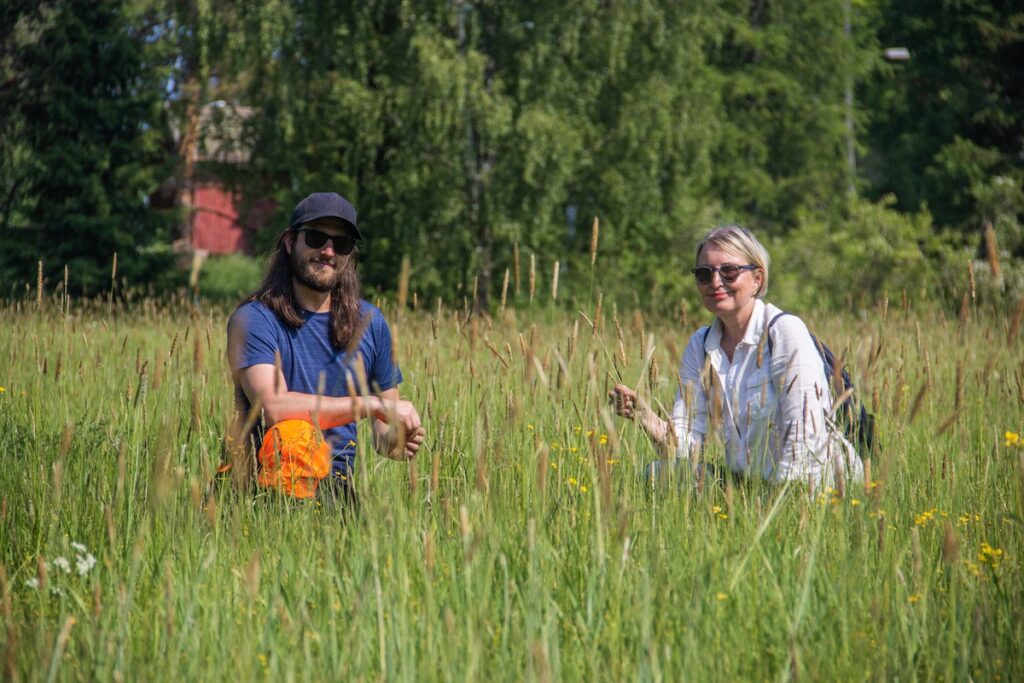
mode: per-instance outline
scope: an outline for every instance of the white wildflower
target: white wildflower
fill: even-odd
[[[26,586],[32,589],[38,589],[39,581],[37,577],[33,577],[25,581]]]
[[[94,567],[97,561],[95,557],[89,553],[79,556],[76,561],[77,572],[79,576],[84,576]]]
[[[87,547],[83,544],[78,542],[72,541],[70,544],[71,548],[80,554],[87,554]]]
[[[66,557],[60,556],[61,557],[54,558],[51,564],[55,568],[60,570],[66,573],[70,573],[71,570],[70,563]]]

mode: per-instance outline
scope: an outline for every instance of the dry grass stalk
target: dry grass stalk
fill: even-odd
[[[1013,346],[1020,331],[1022,322],[1024,319],[1024,296],[1018,302],[1014,311],[1009,327],[1007,338],[1007,342],[1008,346]]]
[[[966,291],[962,297],[960,306],[958,319],[961,326],[966,325],[970,317],[970,302],[968,293]]]
[[[484,342],[486,346],[491,352],[501,363],[505,368],[505,369],[509,369],[509,364],[490,340],[486,335],[484,338]]]
[[[504,311],[506,307],[508,289],[510,273],[508,268],[505,268],[501,292],[501,297],[500,310]]]
[[[657,387],[659,376],[659,367],[656,359],[652,357],[648,370],[648,384],[651,392],[654,393]]]
[[[956,423],[961,412],[957,409],[941,424],[937,430],[937,435],[943,435]]]
[[[58,455],[60,459],[64,459],[70,449],[75,431],[74,423],[68,422],[63,426]]]
[[[244,580],[245,588],[251,599],[255,598],[259,591],[261,574],[261,560],[259,551],[257,549],[254,553],[246,567],[244,574]]]
[[[418,492],[418,488],[419,484],[416,471],[415,460],[411,458],[406,461],[407,469],[409,492],[412,497],[416,496]]]
[[[910,411],[908,421],[912,423],[915,419],[923,405],[929,386],[928,380],[926,379],[919,390],[915,398]]]
[[[957,560],[959,556],[959,544],[955,533],[951,523],[947,520],[945,526],[944,536],[942,548],[942,559],[948,565],[953,565]]]
[[[433,495],[437,493],[439,486],[439,480],[440,460],[441,456],[440,449],[435,449],[432,460],[430,482],[430,493]]]
[[[45,594],[47,587],[47,575],[48,577],[47,567],[42,555],[37,555],[37,572],[36,577],[38,590],[41,594]]]
[[[195,374],[198,375],[202,374],[204,363],[204,349],[200,335],[198,334],[194,337],[193,360],[193,369]]]
[[[463,505],[460,505],[459,510],[459,518],[460,530],[464,543],[469,543],[472,532],[472,527],[470,523],[467,506]]]
[[[594,316],[592,323],[592,336],[596,336],[601,327],[603,296],[601,291],[598,290]],[[1024,303],[1023,299],[1021,303]]]
[[[39,260],[37,264],[37,297],[36,301],[37,307],[41,308],[43,299],[43,261]]]
[[[521,272],[520,255],[518,243],[514,243],[513,248],[513,269],[515,292],[516,299],[520,294]]]
[[[592,225],[592,232],[590,244],[590,258],[592,267],[595,266],[597,253],[599,234],[599,218],[595,214]]]
[[[535,255],[531,253],[530,258],[529,283],[529,302],[532,304],[535,295],[536,283],[536,270]]]
[[[972,303],[976,301],[976,284],[973,264],[973,260],[968,260],[967,264],[968,274],[969,293]]]
[[[52,464],[53,476],[53,502],[55,510],[59,510],[62,496],[62,485],[64,464],[63,460],[57,460]]]
[[[997,237],[991,222],[986,222],[984,236],[987,260],[989,264],[993,278],[997,280],[1001,280],[1001,269],[1000,260],[998,252]]]
[[[618,349],[619,355],[618,359],[622,367],[625,367],[627,360],[624,343],[624,337],[622,328],[617,318],[613,316],[613,321],[616,331],[618,343]]]
[[[191,423],[190,430],[193,429],[199,430],[202,425],[202,416],[200,392],[199,387],[193,387],[191,394]]]
[[[553,267],[553,273],[551,293],[551,300],[553,301],[557,300],[558,286],[559,274],[559,270],[560,262],[556,260]]]
[[[64,651],[70,638],[72,629],[77,622],[74,616],[68,616],[65,620],[57,639],[50,662],[49,673],[46,680],[50,681],[55,680],[63,657]]]

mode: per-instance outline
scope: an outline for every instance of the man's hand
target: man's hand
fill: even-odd
[[[377,424],[378,450],[388,457],[397,460],[409,460],[414,458],[425,437],[425,432],[417,411],[410,401],[380,397],[380,408],[374,415]]]

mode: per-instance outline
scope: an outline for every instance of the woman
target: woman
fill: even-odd
[[[749,231],[736,225],[714,228],[697,245],[694,275],[704,306],[716,316],[713,323],[691,335],[679,368],[681,390],[676,395],[670,424],[656,415],[632,389],[618,384],[609,394],[619,416],[637,420],[661,451],[669,453],[674,442],[676,455],[697,460],[710,429],[719,429],[724,442],[726,465],[736,476],[758,476],[773,482],[794,480],[816,485],[832,485],[839,479],[862,479],[862,464],[853,447],[829,417],[833,400],[821,358],[805,324],[795,315],[782,315],[779,308],[763,302],[769,279],[769,257],[764,247]]]

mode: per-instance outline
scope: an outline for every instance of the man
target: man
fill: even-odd
[[[256,407],[262,409],[263,423],[273,425],[264,435],[261,422],[257,424],[255,445],[259,447],[257,483],[300,499],[328,490],[350,497],[359,418],[370,418],[375,449],[395,459],[414,459],[425,434],[414,405],[400,398],[398,388],[403,376],[392,356],[391,333],[379,309],[360,298],[354,248],[362,236],[356,225],[356,211],[347,200],[332,192],[311,193],[294,208],[288,230],[280,237],[267,274],[260,286],[235,310],[228,323],[228,355],[235,387],[237,417],[242,420]],[[318,485],[329,469],[331,476],[327,486]]]

